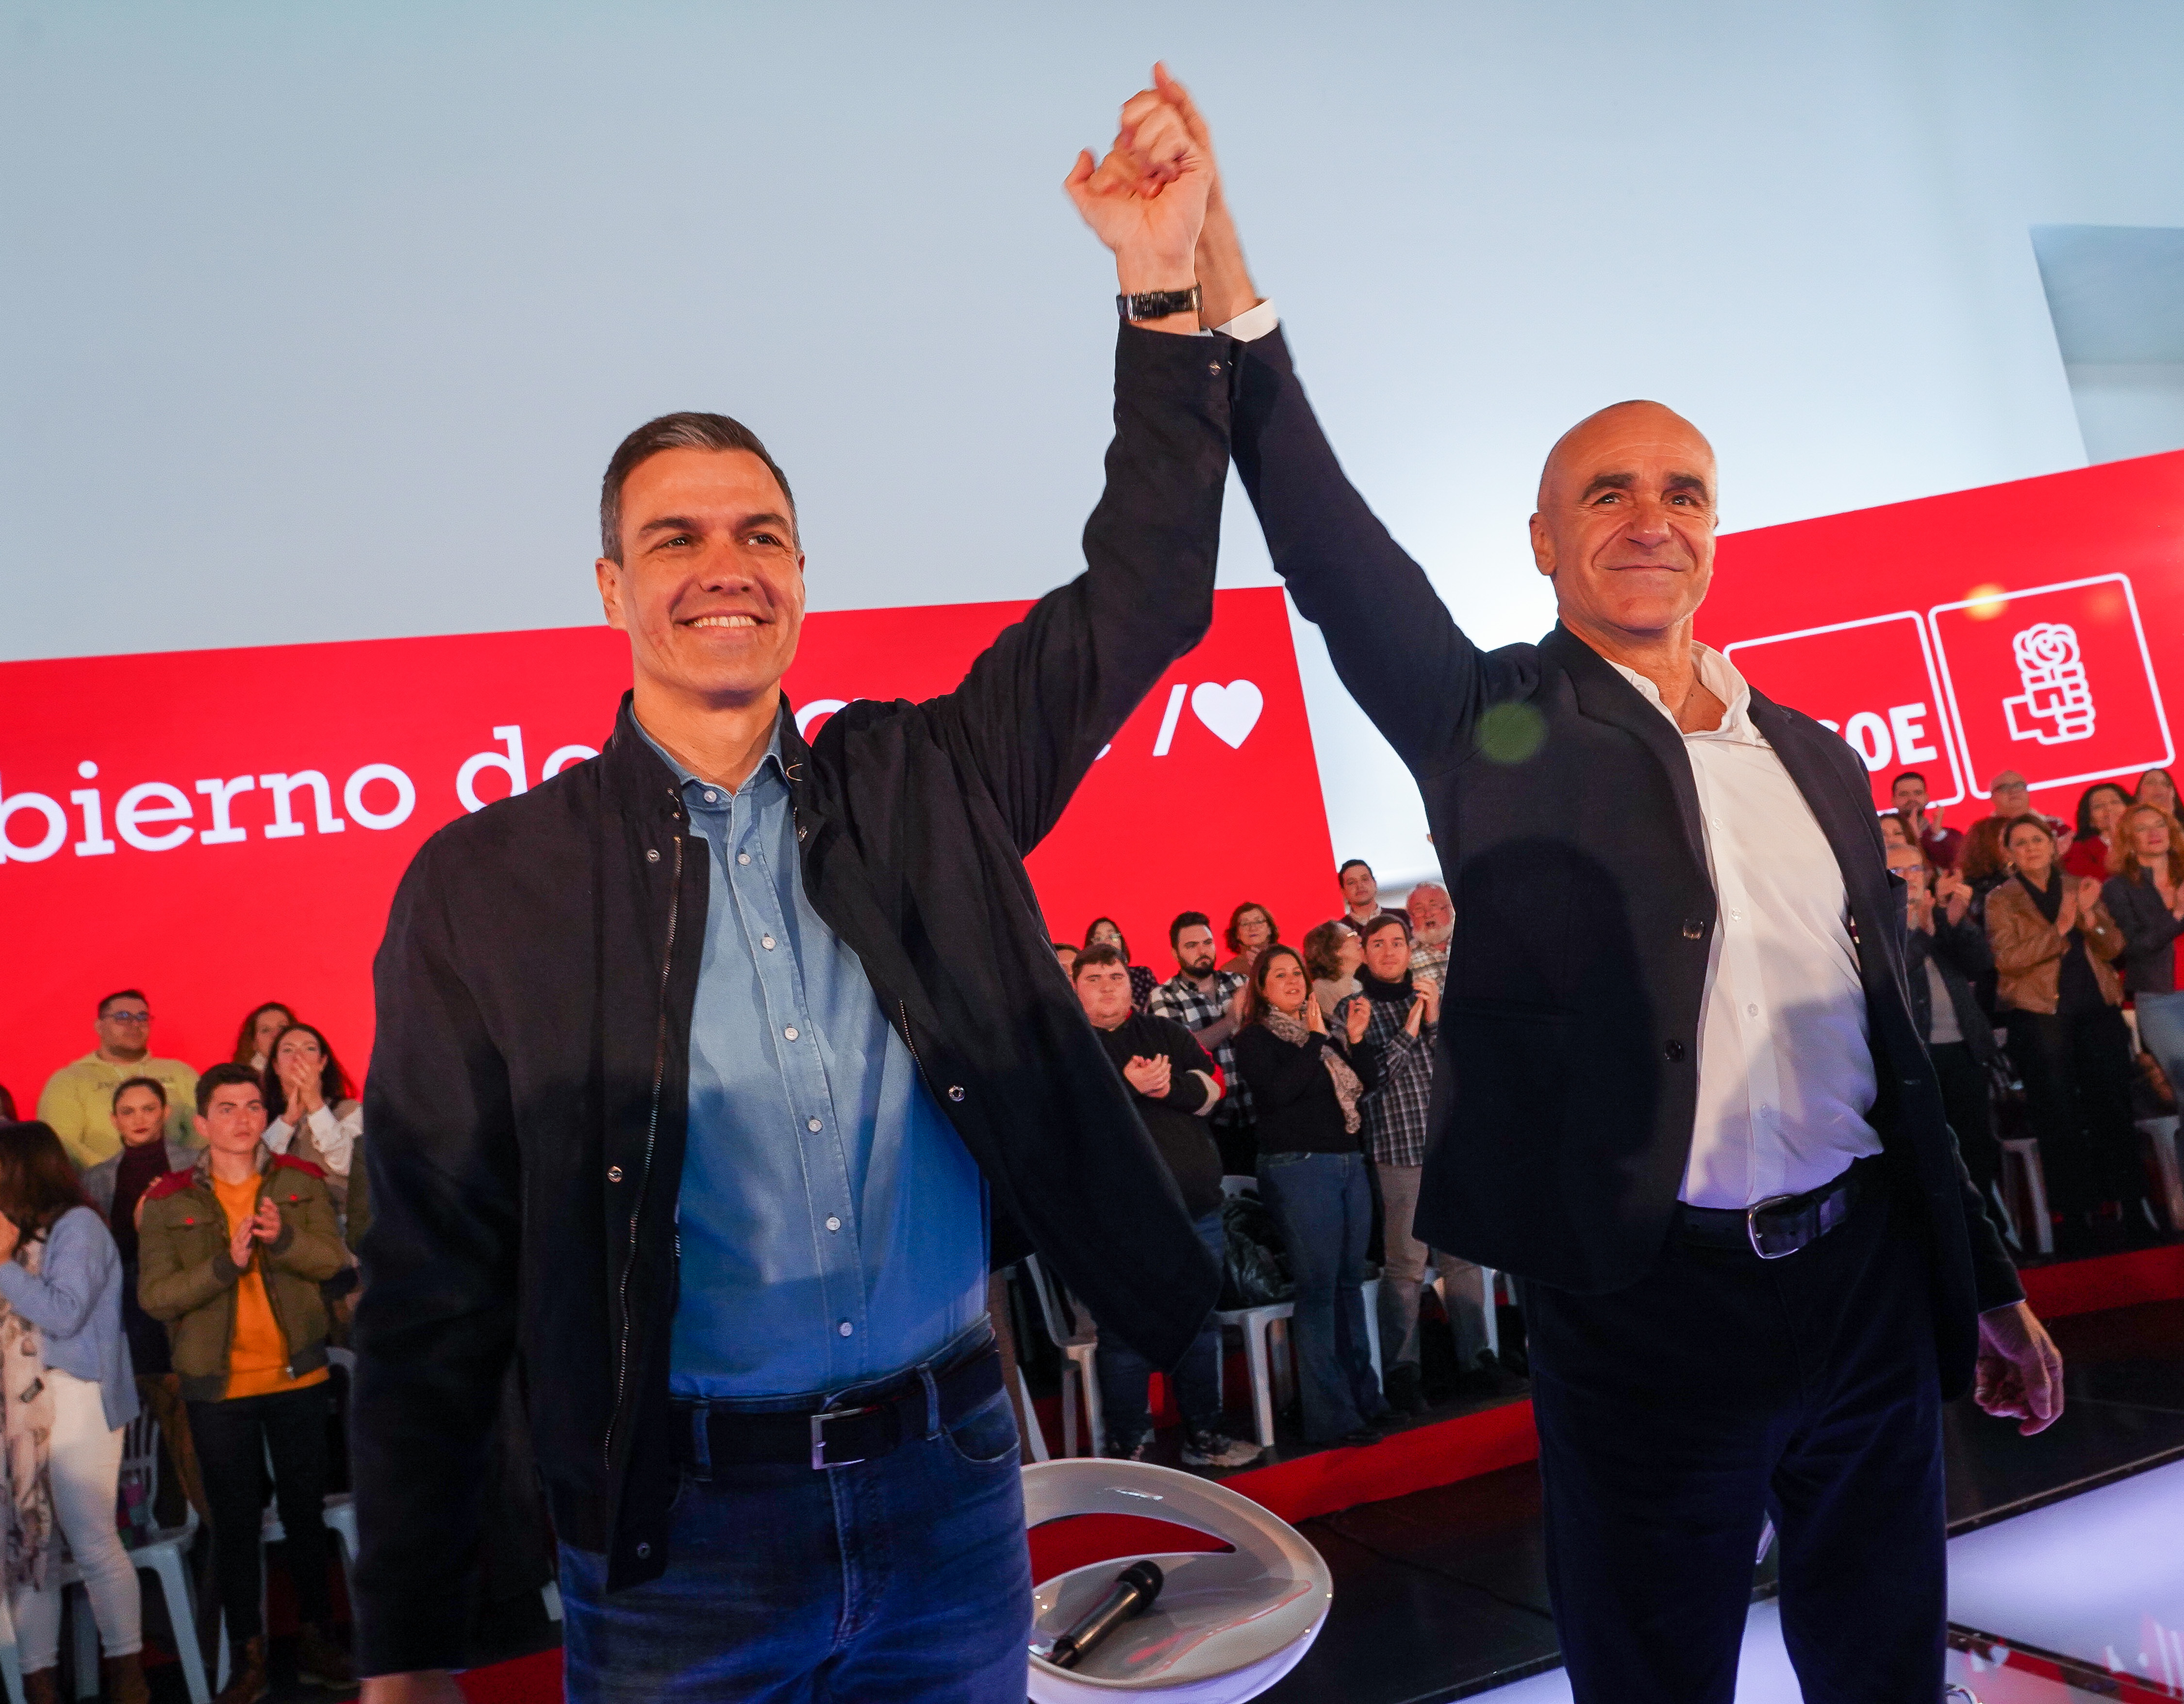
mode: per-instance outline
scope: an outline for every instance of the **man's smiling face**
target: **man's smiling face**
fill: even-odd
[[[632,470],[621,487],[621,561],[599,557],[595,569],[608,624],[630,634],[634,672],[660,689],[717,707],[750,702],[773,690],[795,655],[805,606],[804,564],[791,504],[764,461],[749,451],[672,449],[651,455]]]

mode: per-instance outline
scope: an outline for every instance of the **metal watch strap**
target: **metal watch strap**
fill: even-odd
[[[1201,288],[1195,283],[1187,289],[1118,294],[1116,299],[1118,313],[1124,321],[1136,322],[1162,318],[1185,312],[1197,313],[1201,304]]]

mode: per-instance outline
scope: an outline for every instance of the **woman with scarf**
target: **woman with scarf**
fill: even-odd
[[[1257,1174],[1262,1198],[1281,1228],[1296,1290],[1293,1319],[1304,1441],[1316,1445],[1370,1444],[1382,1434],[1369,1423],[1388,1412],[1370,1358],[1362,1288],[1373,1213],[1371,1181],[1363,1148],[1362,1103],[1378,1085],[1377,1070],[1358,1047],[1371,1014],[1363,1002],[1352,1003],[1339,1033],[1331,1036],[1300,954],[1279,944],[1265,949],[1252,969],[1245,1026],[1234,1039],[1238,1070],[1253,1094],[1258,1145]]]
[[[2010,1059],[2025,1086],[2027,1106],[2039,1143],[2049,1194],[2064,1241],[2095,1230],[2139,1232],[2126,1217],[2142,1198],[2130,1101],[2131,1058],[2114,962],[2124,951],[2125,939],[2103,902],[2100,881],[2073,876],[2057,866],[2053,836],[2041,817],[2027,813],[2008,824],[2004,845],[2014,874],[1990,894],[1985,913]]]
[[[139,1407],[120,1310],[121,1260],[112,1234],[81,1187],[67,1154],[51,1126],[33,1121],[0,1128],[0,1409],[8,1483],[3,1562],[27,1704],[58,1704],[58,1658],[62,1594],[55,1541],[64,1535],[86,1586],[103,1646],[106,1696],[118,1704],[149,1704],[141,1662],[141,1599],[134,1567],[117,1534],[115,1511],[125,1428]]]

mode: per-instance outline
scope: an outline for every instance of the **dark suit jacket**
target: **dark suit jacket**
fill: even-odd
[[[1915,1033],[1924,1037],[1931,1025],[1931,986],[1923,968],[1930,958],[1938,969],[1965,1043],[1981,1064],[1998,1061],[2001,1053],[1993,1036],[1993,1020],[1980,1004],[1974,986],[1975,980],[1993,970],[1993,955],[1983,924],[1968,911],[1963,920],[1952,925],[1942,908],[1936,907],[1934,933],[1907,929],[1905,973]]]
[[[1338,673],[1418,779],[1456,908],[1429,1150],[1416,1221],[1420,1238],[1485,1265],[1578,1292],[1607,1292],[1633,1284],[1652,1267],[1669,1236],[1693,1131],[1700,1006],[1716,912],[1690,763],[1677,730],[1600,656],[1560,625],[1540,642],[1482,652],[1461,633],[1421,569],[1396,544],[1345,477],[1308,405],[1279,332],[1244,346],[1232,447],[1273,556],[1301,612],[1321,627]],[[1979,1311],[2022,1296],[2000,1237],[1964,1173],[1904,987],[1903,885],[1887,874],[1865,771],[1845,743],[1812,719],[1753,693],[1750,713],[1812,807],[1841,868],[1859,953],[1880,1092],[1871,1116],[1930,1257],[1935,1326],[1945,1389],[1970,1382]]]

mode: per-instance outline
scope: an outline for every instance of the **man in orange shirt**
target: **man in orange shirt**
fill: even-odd
[[[331,1198],[318,1167],[265,1148],[266,1112],[257,1076],[243,1065],[215,1064],[197,1081],[195,1130],[208,1147],[192,1169],[168,1174],[145,1193],[140,1230],[140,1300],[147,1313],[166,1322],[210,1507],[219,1589],[233,1656],[232,1678],[214,1704],[254,1704],[270,1693],[260,1605],[261,1468],[270,1457],[299,1615],[298,1677],[307,1683],[343,1690],[352,1684],[350,1658],[332,1636],[323,1500],[328,1469],[327,1320],[319,1287],[346,1264]]]

